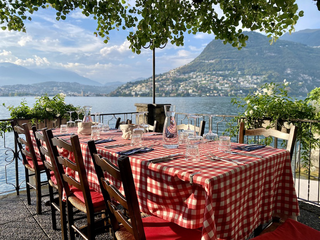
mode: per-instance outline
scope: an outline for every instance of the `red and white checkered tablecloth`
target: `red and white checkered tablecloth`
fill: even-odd
[[[260,158],[218,152],[212,143],[200,145],[201,161],[197,162],[188,161],[182,156],[172,161],[153,164],[146,160],[176,153],[186,153],[183,147],[176,149],[166,149],[162,147],[162,135],[154,136],[150,134],[145,136],[144,145],[148,146],[153,145],[154,150],[146,153],[131,155],[130,160],[141,211],[158,216],[186,228],[202,228],[202,239],[245,239],[252,233],[255,228],[271,219],[275,215],[285,215],[294,217],[299,215],[299,208],[293,181],[289,152],[282,149],[267,147],[250,152],[264,157]],[[105,146],[131,142],[121,138],[121,132],[111,132],[100,135],[106,138],[112,136],[116,141],[96,145],[98,153],[116,163],[119,156],[116,152],[133,148],[128,146],[106,149]],[[81,146],[89,184],[95,191],[101,191],[87,144],[89,137],[80,136]],[[232,159],[236,159],[245,164],[237,165],[225,162],[208,160],[206,154],[210,152],[220,157],[224,156]],[[190,174],[197,173],[193,177],[193,184],[190,183]]]

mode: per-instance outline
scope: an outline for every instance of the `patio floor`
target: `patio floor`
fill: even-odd
[[[51,214],[49,206],[42,204],[43,210],[43,214],[40,215],[36,214],[35,201],[34,197],[32,198],[32,205],[27,205],[26,196],[26,192],[21,192],[19,196],[14,193],[0,197],[0,239],[61,239],[61,230],[53,230],[51,226]],[[313,205],[299,202],[301,214],[298,218],[298,221],[320,231],[320,207]],[[102,239],[107,240],[112,239],[107,233],[102,235],[97,236],[96,239]],[[60,229],[60,224],[58,219],[58,229]],[[31,194],[34,196],[34,190]]]

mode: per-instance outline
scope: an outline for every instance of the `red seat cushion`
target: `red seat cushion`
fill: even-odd
[[[40,168],[44,167],[44,165],[41,159],[40,155],[37,155],[36,153],[37,163],[39,167]],[[29,165],[33,168],[34,168],[34,164],[31,157],[27,156],[26,155],[26,159]]]
[[[274,231],[262,234],[254,239],[255,240],[319,240],[320,238],[320,231],[318,231],[308,226],[291,219],[287,219],[286,221],[277,228]]]
[[[200,229],[187,229],[182,227],[178,225],[156,217],[152,216],[144,218],[142,218],[145,233],[146,237],[147,240],[170,240],[177,239],[181,240],[184,239],[188,240],[190,239],[195,240],[199,239],[200,240],[201,238],[202,233]]]
[[[56,185],[57,185],[57,181],[55,175],[53,171],[50,171],[50,178],[52,182]]]
[[[93,207],[96,208],[105,205],[104,199],[102,194],[97,192],[92,189],[90,189],[90,193],[92,201]],[[84,203],[85,203],[84,197],[82,191],[74,187],[70,189],[73,194],[81,201]]]

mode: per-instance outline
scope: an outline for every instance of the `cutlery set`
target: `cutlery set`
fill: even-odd
[[[161,162],[170,161],[180,156],[182,156],[182,154],[178,153],[177,154],[173,154],[161,157],[150,159],[147,161],[150,163],[157,163]]]
[[[113,148],[122,147],[131,145],[129,144],[131,143],[128,143],[124,144],[118,144],[106,146],[103,146],[108,149]]]
[[[247,153],[238,152],[230,151],[225,151],[226,153],[238,155],[252,157],[259,158],[263,158],[263,156],[255,154]]]
[[[207,158],[212,161],[219,161],[224,162],[235,165],[240,165],[244,164],[244,163],[240,161],[235,159],[231,159],[226,157],[219,157],[211,153],[207,154],[209,155],[206,155]]]

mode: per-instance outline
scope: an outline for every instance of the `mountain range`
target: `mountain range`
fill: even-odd
[[[290,83],[291,93],[304,96],[313,89],[320,86],[320,29],[307,29],[282,36],[279,40],[270,45],[269,39],[264,35],[254,32],[247,32],[249,39],[246,47],[239,50],[228,44],[224,45],[221,40],[214,40],[209,43],[198,57],[189,63],[167,73],[156,75],[156,92],[158,96],[218,96],[246,94],[266,82],[281,82],[285,79]],[[1,62],[0,67],[0,95],[34,95],[46,93],[51,94],[58,92],[63,92],[69,95],[105,95],[109,93],[110,96],[151,96],[152,89],[151,78],[127,83],[115,82],[104,85],[70,71],[50,68],[44,69],[31,69],[10,63]]]
[[[229,44],[225,45],[221,40],[214,40],[209,43],[198,57],[189,63],[171,71],[170,74],[161,74],[156,77],[157,86],[156,90],[157,96],[171,96],[173,92],[177,96],[230,96],[246,94],[267,82],[283,82],[285,78],[290,83],[290,94],[298,96],[304,96],[313,89],[320,86],[320,30],[306,30],[286,35],[271,44],[269,38],[262,34],[254,32],[247,32],[248,37],[247,46],[239,50],[233,47]],[[146,96],[151,96],[143,89],[148,89],[151,79],[148,79],[121,86],[110,94],[113,96],[126,96],[130,91],[133,95]],[[162,93],[167,89],[163,86],[171,86],[172,91],[166,95]],[[190,85],[197,86],[191,89]]]
[[[8,85],[21,84],[32,84],[44,82],[53,82],[51,81],[60,82],[76,82],[80,84],[86,85],[90,85],[101,86],[102,84],[98,82],[92,80],[88,78],[83,77],[79,75],[74,72],[60,69],[54,69],[50,68],[40,69],[35,68],[31,69],[14,64],[5,62],[1,62],[0,65],[0,73],[1,71],[0,80],[0,86]]]
[[[49,95],[53,95],[62,92],[70,96],[83,95],[104,95],[112,91],[124,83],[122,82],[109,82],[104,85],[100,83],[79,75],[74,72],[61,69],[55,69],[51,68],[39,69],[35,68],[31,69],[7,62],[2,62],[0,65],[0,96],[23,95],[35,95],[48,93]]]

